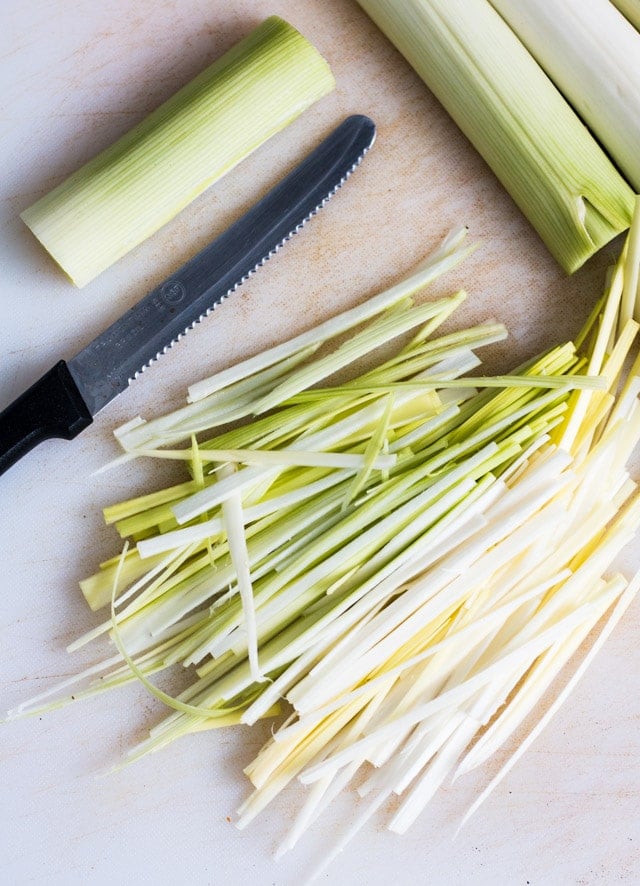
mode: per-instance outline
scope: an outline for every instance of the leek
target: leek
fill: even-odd
[[[612,0],[613,3],[619,10],[636,29],[640,30],[640,4],[639,0]]]
[[[635,190],[640,192],[640,158],[637,153],[640,140],[640,36],[635,29],[608,0],[529,0],[525,3],[508,0],[489,0],[539,63],[590,129]]]
[[[640,440],[640,356],[625,373],[640,327],[633,319],[620,323],[626,281],[637,279],[639,252],[627,243],[606,291],[575,344],[562,344],[482,388],[462,374],[478,363],[475,350],[503,336],[498,323],[438,336],[437,329],[460,303],[456,295],[419,306],[388,302],[363,330],[348,320],[356,357],[363,341],[378,346],[382,329],[391,337],[413,312],[424,325],[407,343],[348,383],[330,383],[313,393],[299,386],[326,377],[330,362],[305,333],[306,361],[290,360],[298,345],[272,350],[206,382],[204,397],[222,398],[242,384],[249,415],[261,411],[265,395],[274,398],[273,411],[231,429],[212,414],[210,438],[178,451],[193,479],[106,509],[106,520],[131,533],[135,549],[107,562],[83,587],[91,607],[109,606],[109,617],[74,643],[72,649],[110,636],[118,652],[10,712],[10,718],[36,713],[138,680],[172,710],[129,755],[128,763],[194,731],[239,722],[252,725],[285,699],[293,709],[245,771],[254,789],[239,811],[239,827],[245,827],[295,779],[308,788],[307,799],[278,853],[291,849],[336,795],[358,777],[361,810],[335,844],[326,864],[390,798],[389,829],[404,833],[448,778],[464,776],[503,750],[566,665],[574,671],[527,738],[469,808],[472,815],[569,694],[640,588],[640,573],[628,579],[612,570],[615,560],[640,530],[640,494],[627,466]],[[125,426],[118,435],[129,457],[148,457],[148,438],[156,439],[162,453],[162,435],[179,433],[181,412]],[[175,699],[155,687],[152,676],[175,666],[192,669],[190,685]],[[574,665],[577,650],[605,623],[583,660]],[[333,458],[305,465],[307,456],[325,452]],[[333,349],[341,363],[345,345]]]
[[[174,217],[198,195],[335,86],[333,77],[325,60],[306,39],[282,19],[272,16],[151,114],[146,119],[22,213],[23,220],[77,287],[85,285]]]
[[[492,169],[564,269],[572,273],[594,253],[630,225],[634,193],[547,76],[487,0],[406,0],[402,3],[389,3],[384,0],[358,0],[361,6],[402,53]],[[625,129],[617,118],[611,128],[616,130]],[[592,58],[583,58],[585,66],[593,63]],[[566,39],[574,39],[574,31],[569,30]]]

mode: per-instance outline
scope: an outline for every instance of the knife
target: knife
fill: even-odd
[[[361,161],[375,139],[375,125],[367,116],[355,115],[349,117],[308,156],[243,216],[187,263],[144,297],[132,308],[68,361],[61,360],[0,414],[0,474],[45,439],[55,437],[71,440],[91,424],[94,416],[147,367],[235,290],[313,216],[341,186]]]

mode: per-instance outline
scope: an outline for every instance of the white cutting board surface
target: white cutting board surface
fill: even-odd
[[[61,357],[67,358],[222,229],[349,112],[368,113],[378,124],[378,143],[348,185],[269,265],[151,369],[74,443],[49,442],[0,479],[0,710],[8,709],[91,661],[90,651],[69,657],[64,646],[98,621],[82,600],[76,583],[119,549],[115,534],[101,524],[101,506],[160,484],[172,472],[140,465],[95,477],[93,472],[116,453],[111,428],[139,413],[151,415],[181,403],[188,383],[363,299],[410,269],[450,228],[465,222],[482,247],[441,289],[465,286],[471,295],[457,317],[461,326],[492,315],[508,324],[513,337],[488,355],[488,370],[503,372],[551,342],[571,337],[598,294],[613,248],[567,280],[497,182],[420,82],[352,0],[203,2],[199,0],[4,0],[0,13],[1,199],[0,404],[8,402]],[[118,773],[103,775],[161,715],[160,704],[137,686],[37,718],[0,727],[0,882],[68,884],[298,884],[354,815],[355,800],[345,795],[293,853],[277,864],[270,858],[302,795],[296,787],[283,796],[244,833],[233,827],[233,813],[250,788],[242,772],[268,734],[269,725],[192,736]],[[635,604],[569,702],[469,825],[453,840],[460,818],[501,760],[443,790],[405,838],[386,832],[383,815],[371,822],[320,882],[374,886],[378,884],[603,884],[640,882],[640,607]],[[210,190],[170,225],[80,292],[67,282],[19,220],[19,212],[150,111],[267,15],[277,12],[301,29],[330,60],[339,88]]]

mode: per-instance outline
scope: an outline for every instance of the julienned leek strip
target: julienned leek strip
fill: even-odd
[[[302,35],[282,19],[272,16],[110,147],[100,153],[60,185],[22,213],[23,220],[76,285],[82,287],[165,224],[219,178],[336,85],[327,62]]]
[[[358,0],[361,6],[401,52],[475,146],[566,271],[573,272],[594,253],[630,224],[633,201],[632,191],[566,101],[513,32],[487,0],[405,0],[401,3],[389,3],[385,0]]]

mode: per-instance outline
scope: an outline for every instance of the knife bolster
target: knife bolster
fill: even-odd
[[[55,437],[70,440],[91,424],[92,418],[64,361],[60,361],[0,414],[0,474],[43,440]]]

